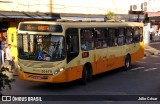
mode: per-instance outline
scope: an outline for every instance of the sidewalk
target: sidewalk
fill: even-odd
[[[155,43],[151,43],[147,45],[145,45],[145,49],[144,56],[148,56],[153,55],[160,54],[160,42],[153,42]]]
[[[14,77],[12,76],[17,76],[18,74],[17,69],[12,69],[13,73],[10,73],[7,71],[2,72],[7,75],[10,79]],[[8,67],[8,63],[5,61],[3,65],[0,67],[6,67],[4,68]]]

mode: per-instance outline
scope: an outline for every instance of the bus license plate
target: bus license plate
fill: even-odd
[[[32,78],[37,80],[41,80],[43,78],[39,76],[33,76]]]

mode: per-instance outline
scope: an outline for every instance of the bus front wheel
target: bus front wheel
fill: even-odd
[[[90,81],[92,78],[92,74],[90,68],[86,65],[85,65],[82,72],[82,79],[81,80],[82,84],[87,84],[87,81]]]

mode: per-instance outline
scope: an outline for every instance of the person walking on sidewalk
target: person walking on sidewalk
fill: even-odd
[[[4,46],[3,41],[0,41],[0,50],[1,56],[0,54],[1,58],[2,66],[4,63]]]
[[[11,68],[13,63],[12,54],[10,48],[11,48],[11,44],[8,44],[8,45],[6,49],[6,59],[8,62],[9,67],[8,65],[9,72],[13,73],[12,72],[12,69]]]

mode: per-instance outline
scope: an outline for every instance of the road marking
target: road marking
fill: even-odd
[[[159,56],[155,55],[153,55],[150,57],[159,58]]]
[[[157,68],[150,68],[148,69],[143,70],[145,71],[151,71],[159,69]]]
[[[145,68],[146,67],[137,67],[132,69],[130,70],[137,70]]]
[[[145,63],[147,62],[140,61],[136,61],[139,63]]]

